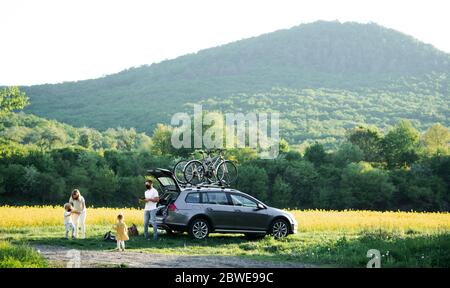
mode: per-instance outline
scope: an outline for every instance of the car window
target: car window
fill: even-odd
[[[256,208],[257,207],[257,203],[254,201],[248,198],[241,195],[235,194],[230,194],[232,202],[234,206],[239,206]]]
[[[186,197],[185,202],[188,203],[200,203],[200,193],[189,193]]]
[[[173,179],[168,177],[160,177],[158,178],[159,180],[162,184],[162,185],[167,186],[175,185],[175,183]]]
[[[223,192],[209,192],[204,194],[203,202],[209,204],[230,205],[229,204],[228,199],[225,193]]]
[[[174,178],[166,177],[160,177],[156,178],[154,177],[150,177],[151,181],[152,180],[154,188],[159,191],[170,190],[175,190],[176,188],[176,184],[173,179]]]

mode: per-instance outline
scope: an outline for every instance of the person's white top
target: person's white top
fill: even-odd
[[[69,202],[73,207],[76,211],[82,212],[86,209],[85,200],[81,194],[77,200],[75,200],[71,197],[70,196]],[[83,205],[83,210],[82,207],[82,203]]]
[[[72,218],[71,216],[72,212],[66,211],[64,213],[64,225],[73,224]]]
[[[151,188],[151,189],[145,191],[145,197],[146,199],[150,198],[159,197],[158,191],[155,188]],[[147,202],[146,202],[144,210],[153,210],[157,208],[156,203],[151,201]]]

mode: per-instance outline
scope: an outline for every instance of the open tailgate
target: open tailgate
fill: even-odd
[[[147,174],[152,178],[158,182],[161,189],[165,191],[162,192],[170,192],[168,191],[177,192],[181,192],[181,189],[173,174],[170,170],[159,168],[155,168],[157,169],[151,169],[147,171]]]
[[[162,208],[175,201],[181,191],[181,189],[177,181],[170,170],[159,168],[147,170],[147,175],[151,177],[152,179],[157,181],[156,185],[160,187],[156,187],[159,192],[160,196],[160,200],[158,203],[159,208]]]

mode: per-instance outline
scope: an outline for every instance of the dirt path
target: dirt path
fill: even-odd
[[[80,258],[80,267],[109,267],[123,265],[127,267],[167,268],[268,268],[300,268],[313,267],[310,265],[306,265],[298,263],[288,263],[267,261],[253,260],[230,256],[193,256],[177,255],[153,254],[142,252],[134,252],[130,251],[120,252],[110,251],[80,250],[75,252],[65,247],[40,245],[35,247],[41,254],[45,258],[57,266],[66,268],[68,263],[76,263],[72,259]]]

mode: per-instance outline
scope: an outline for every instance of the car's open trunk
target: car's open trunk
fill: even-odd
[[[161,216],[165,214],[168,206],[176,200],[178,196],[181,191],[181,189],[178,183],[170,170],[158,168],[154,169],[148,170],[148,175],[153,179],[151,180],[156,180],[155,187],[159,191],[160,200],[157,205],[158,208],[157,215]]]

